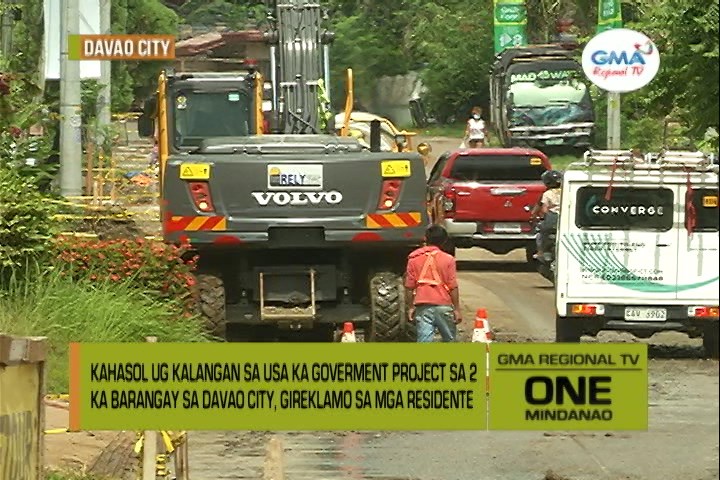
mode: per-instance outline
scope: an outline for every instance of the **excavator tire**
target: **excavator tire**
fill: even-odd
[[[198,297],[197,307],[203,320],[207,331],[211,334],[225,340],[227,327],[225,289],[223,281],[221,277],[210,274],[196,274]]]
[[[416,326],[407,320],[407,313],[404,296],[402,276],[391,272],[377,272],[370,280],[371,316],[369,342],[415,342],[417,338]]]

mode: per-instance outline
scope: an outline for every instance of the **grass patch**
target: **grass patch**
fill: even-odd
[[[48,391],[54,393],[68,393],[68,343],[73,342],[131,342],[144,341],[145,336],[157,336],[159,342],[194,342],[207,340],[201,322],[196,318],[187,318],[176,314],[166,305],[150,299],[127,284],[104,282],[74,282],[57,271],[49,271],[31,276],[32,282],[23,282],[12,277],[0,292],[0,331],[17,335],[47,336],[49,343],[48,374]]]
[[[583,156],[565,155],[548,155],[549,159],[553,168],[557,170],[565,170],[570,163],[581,161]]]

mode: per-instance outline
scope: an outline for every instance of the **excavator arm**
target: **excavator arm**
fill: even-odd
[[[270,45],[271,81],[273,93],[273,107],[277,120],[274,130],[279,133],[292,134],[307,134],[330,133],[335,129],[331,122],[333,117],[329,112],[329,47],[335,35],[321,25],[328,15],[317,0],[265,0],[268,9],[267,18],[271,28],[265,33],[265,40]]]

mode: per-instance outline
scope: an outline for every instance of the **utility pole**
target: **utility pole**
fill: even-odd
[[[111,124],[111,61],[105,60],[101,62],[101,73],[100,84],[101,88],[98,95],[97,104],[97,115],[98,125],[102,128]],[[111,0],[99,0],[100,6],[100,34],[107,35],[111,34]],[[104,136],[101,132],[97,140],[100,144],[104,143]]]
[[[81,91],[80,62],[76,60],[69,60],[69,50],[68,39],[69,35],[79,34],[80,24],[79,0],[61,0],[62,18],[61,37],[60,94],[60,113],[61,117],[60,134],[60,179],[61,195],[66,196],[78,196],[82,194],[82,144]]]
[[[619,150],[621,146],[621,113],[620,102],[621,94],[614,92],[608,92],[607,102],[607,148],[610,150]]]
[[[0,8],[1,17],[0,24],[0,51],[4,57],[9,58],[12,54],[11,50],[12,46],[12,32],[14,20],[14,9],[16,5],[14,0],[8,0],[0,2],[1,7]]]

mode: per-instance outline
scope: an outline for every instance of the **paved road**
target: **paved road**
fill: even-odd
[[[365,480],[551,480],[656,480],[709,480],[718,478],[719,409],[718,362],[702,360],[701,340],[689,340],[681,335],[667,334],[651,341],[650,382],[650,430],[646,432],[417,432],[403,433],[381,432],[294,432],[273,434],[266,432],[193,432],[190,438],[192,480],[248,479],[255,480]],[[458,260],[461,295],[466,322],[463,329],[467,339],[475,309],[485,307],[499,341],[551,341],[554,337],[553,290],[547,281],[525,267],[522,251],[499,257],[476,249],[459,251]],[[435,154],[456,147],[457,140],[430,139]],[[627,336],[609,334],[592,341],[637,341]]]
[[[668,479],[712,480],[718,478],[718,362],[701,360],[701,341],[668,334],[651,344],[650,380],[650,431],[582,433],[542,432],[428,432],[394,433],[390,432],[296,433],[271,434],[266,432],[197,432],[190,435],[192,480],[246,479],[307,480],[363,479],[390,480],[477,480],[565,478],[569,480]],[[500,258],[478,250],[463,250],[458,253],[460,284],[467,335],[475,308],[485,307],[500,341],[551,341],[554,335],[553,290],[541,276],[525,269],[522,251]],[[619,335],[607,335],[601,341],[633,341]],[[267,460],[272,449],[279,449],[278,460]],[[278,462],[283,466],[284,476],[268,474],[279,469]]]

